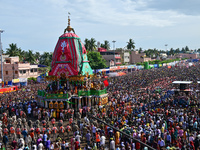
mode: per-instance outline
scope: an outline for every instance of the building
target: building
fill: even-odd
[[[4,55],[2,57],[3,58],[3,63],[5,61],[5,58],[9,57],[9,55]],[[1,57],[0,57],[0,62],[1,62]],[[0,55],[1,56],[1,55]]]
[[[197,53],[180,53],[178,54],[174,57],[179,58],[183,58],[194,59],[198,59],[199,58],[199,54]]]
[[[151,58],[147,58],[145,53],[140,53],[137,51],[131,51],[130,58],[130,63],[133,64],[140,62],[144,62],[151,61]]]
[[[121,58],[121,63],[125,65],[131,64],[130,63],[130,51],[122,49],[117,49],[116,52],[118,52],[120,54]]]
[[[3,62],[3,73],[4,81],[12,81],[12,79],[24,78],[37,77],[39,76],[38,71],[38,65],[30,65],[30,63],[23,63],[19,62],[19,58],[18,56],[14,57],[10,57],[6,56],[6,58],[3,54],[4,61]],[[1,73],[1,66],[0,69],[0,78],[2,78]]]
[[[102,48],[98,48],[98,53],[99,51],[102,56],[106,61],[106,65],[109,67],[120,65],[122,64],[121,59],[120,53],[112,50],[107,51],[109,50],[107,50]],[[115,65],[114,63],[115,61]]]

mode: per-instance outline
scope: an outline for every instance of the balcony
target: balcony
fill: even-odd
[[[115,55],[115,59],[121,59],[121,56],[119,55]]]

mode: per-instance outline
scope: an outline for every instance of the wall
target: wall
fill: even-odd
[[[138,51],[131,51],[130,59],[130,63],[133,64],[140,62],[151,61],[151,58],[147,58],[145,54],[146,53],[138,53]]]
[[[8,57],[10,58],[5,58],[5,60],[8,60],[6,61],[10,63],[3,62],[3,67],[4,75],[3,73],[4,79],[4,81],[11,81],[12,79],[23,78],[38,77],[39,73],[38,75],[38,66],[36,65],[30,65],[30,63],[20,63],[16,61],[19,61],[19,57]],[[0,68],[0,79],[1,77],[1,66]]]

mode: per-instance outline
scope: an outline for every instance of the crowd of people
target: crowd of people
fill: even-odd
[[[200,146],[200,116],[198,86],[197,81],[200,81],[200,66],[198,62],[194,65],[189,67],[185,66],[181,66],[169,68],[165,67],[155,69],[134,71],[123,76],[108,78],[109,85],[107,89],[109,101],[105,106],[97,105],[90,107],[85,106],[76,113],[72,108],[60,110],[58,119],[53,113],[55,110],[41,107],[37,102],[37,90],[46,89],[47,83],[39,83],[26,86],[15,92],[2,94],[0,104],[1,125],[0,130],[0,138],[2,141],[0,144],[0,149],[27,150],[27,149],[40,150],[44,149],[53,150],[65,150],[69,149],[73,150],[88,149],[133,150],[151,149],[147,145],[155,149],[164,149],[197,150]],[[174,88],[172,82],[176,80],[179,81],[194,81],[189,87],[192,92],[181,92],[175,93],[171,90]],[[99,122],[96,118],[100,119],[103,122]]]

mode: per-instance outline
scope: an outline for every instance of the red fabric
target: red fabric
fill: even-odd
[[[108,81],[106,80],[103,81],[103,82],[106,87],[109,85]]]
[[[77,140],[75,143],[75,150],[78,150],[79,146],[79,142]]]
[[[56,76],[60,77],[60,76],[62,73],[66,75],[67,75],[67,71],[68,73],[69,71],[68,76],[78,75],[78,73],[80,70],[79,64],[78,60],[80,60],[80,54],[86,54],[86,50],[83,44],[77,35],[73,33],[66,33],[62,35],[61,35],[58,41],[53,54],[51,66],[52,68],[50,73],[49,71],[49,75],[52,76]]]

